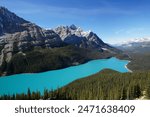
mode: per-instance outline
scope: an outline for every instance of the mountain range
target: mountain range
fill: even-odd
[[[44,48],[42,49],[51,48],[58,48],[70,45],[80,48],[98,50],[96,51],[102,52],[106,52],[110,54],[110,55],[120,53],[121,51],[103,42],[94,32],[90,31],[83,31],[81,28],[74,25],[68,26],[60,26],[54,29],[47,30],[47,29],[42,28],[39,26],[18,16],[10,11],[6,8],[2,7],[0,7],[0,56],[0,66],[2,66],[4,62],[5,64],[9,63],[12,60],[13,56],[19,53],[20,53],[25,56],[26,56],[26,52],[33,50],[35,48]]]
[[[88,32],[83,31],[80,27],[76,27],[75,25],[70,25],[72,26],[60,26],[54,29],[55,32],[61,37],[62,41],[68,44],[73,44],[79,47],[88,48],[95,48],[100,49],[105,46],[109,46],[105,44],[96,34],[91,31],[86,31]]]
[[[113,45],[115,47],[122,50],[127,51],[133,52],[136,53],[142,53],[149,52],[150,50],[150,38],[135,38],[137,39],[128,40],[130,41],[125,41],[121,43]]]

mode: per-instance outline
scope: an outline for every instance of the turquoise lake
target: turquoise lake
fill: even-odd
[[[130,62],[126,60],[120,60],[114,57],[109,59],[104,59],[94,60],[87,62],[87,63],[76,66],[69,67],[64,69],[48,71],[49,72],[26,74],[22,74],[14,75],[10,76],[0,77],[0,95],[8,94],[21,93],[26,93],[28,88],[30,88],[31,91],[37,91],[37,90],[43,93],[44,89],[56,89],[59,87],[60,87],[64,86],[77,79],[79,79],[96,73],[102,70],[103,69],[107,68],[119,71],[120,72],[129,72],[127,68],[124,66],[126,65]]]

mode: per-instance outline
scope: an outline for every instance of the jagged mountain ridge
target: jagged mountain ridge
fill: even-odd
[[[7,47],[7,49],[10,44],[11,48],[13,46],[12,43],[17,41],[21,41],[18,44],[18,51],[30,48],[30,46],[39,46],[52,47],[56,44],[56,46],[59,40],[61,42],[57,35],[51,30],[47,30],[43,29],[36,25],[19,17],[7,9],[3,7],[0,7],[0,36],[1,34],[0,40],[0,44],[3,45],[5,45],[2,43],[8,43]],[[87,48],[96,48],[101,49],[101,47],[106,46],[107,46],[96,34],[90,31],[91,32],[85,32],[81,29],[76,27],[75,25],[71,25],[70,27],[66,26],[67,27],[61,26],[63,27],[57,27],[57,28],[53,30],[61,37],[62,41],[63,41],[68,44],[72,44],[76,45],[80,47]],[[55,44],[48,44],[49,40],[46,40],[46,38],[51,38],[52,40],[52,34],[55,39],[56,36],[57,40]]]
[[[60,26],[54,29],[53,29],[61,38],[65,43],[70,44],[76,45],[76,46],[84,48],[90,48],[102,50],[102,48],[108,48],[106,49],[110,48],[110,46],[104,43],[95,33],[91,31],[86,31],[88,32],[83,31],[80,27],[78,27],[73,24],[74,25],[68,26]]]

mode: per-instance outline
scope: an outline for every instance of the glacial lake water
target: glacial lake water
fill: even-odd
[[[22,93],[26,93],[28,88],[30,88],[31,91],[37,91],[37,90],[43,93],[44,89],[56,89],[59,87],[65,86],[75,80],[91,75],[96,73],[102,70],[107,68],[119,71],[120,72],[129,72],[127,68],[124,66],[126,65],[130,62],[126,60],[120,60],[114,57],[109,59],[104,59],[94,60],[87,62],[87,63],[76,66],[74,66],[58,70],[54,70],[46,72],[41,73],[37,73],[27,74],[29,73],[24,74],[20,74],[2,77],[0,77],[0,95],[9,94]]]

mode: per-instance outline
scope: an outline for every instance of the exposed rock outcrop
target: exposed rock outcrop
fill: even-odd
[[[5,8],[4,7],[0,7],[0,39],[1,55],[1,59],[0,63],[1,65],[4,60],[7,62],[10,61],[12,56],[16,53],[21,51],[25,51],[30,49],[34,47],[38,47],[39,46],[44,48],[46,47],[51,48],[59,46],[62,44],[62,41],[58,34],[51,30],[46,30],[34,24],[19,17]]]

